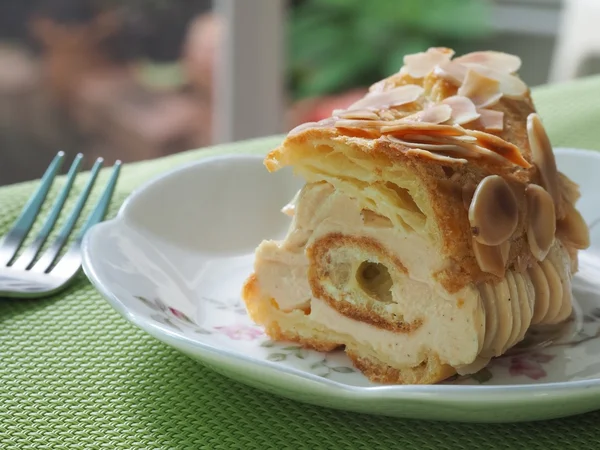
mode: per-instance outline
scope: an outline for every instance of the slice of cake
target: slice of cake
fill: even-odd
[[[355,365],[371,380],[386,383],[436,383],[455,373],[465,374],[475,372],[522,340],[530,326],[564,322],[572,312],[571,279],[577,268],[577,251],[589,245],[588,227],[574,206],[579,194],[577,185],[557,170],[553,151],[526,86],[516,74],[521,63],[518,57],[498,52],[476,52],[452,59],[453,50],[432,47],[427,52],[406,56],[401,71],[371,86],[367,95],[346,110],[335,110],[331,118],[297,127],[264,161],[269,172],[290,165],[307,183],[284,211],[293,219],[284,241],[265,240],[257,247],[254,271],[244,286],[243,295],[250,316],[275,340],[293,341],[324,352],[343,346]]]

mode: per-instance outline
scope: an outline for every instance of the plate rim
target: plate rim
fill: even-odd
[[[179,173],[185,171],[192,170],[198,166],[221,160],[246,158],[249,159],[265,159],[262,153],[251,152],[233,153],[215,152],[213,151],[192,162],[188,162],[167,170],[159,174],[144,182],[130,192],[119,208],[114,218],[107,220],[95,225],[98,226],[108,222],[115,221],[124,217],[129,206],[138,197],[147,189],[153,185],[171,177],[175,176]]]
[[[301,379],[304,384],[311,384],[319,388],[334,388],[329,394],[333,396],[357,399],[418,400],[434,404],[450,403],[467,405],[478,404],[490,400],[505,403],[525,403],[529,404],[533,401],[541,402],[549,398],[566,397],[575,402],[581,394],[590,395],[594,393],[600,395],[600,377],[591,379],[527,384],[489,385],[454,385],[448,384],[356,386],[328,379],[294,368],[227,350],[171,330],[154,323],[132,312],[125,302],[113,293],[96,270],[96,264],[90,250],[92,241],[102,235],[104,231],[116,226],[130,227],[124,217],[128,206],[141,193],[152,185],[186,170],[192,170],[197,167],[218,160],[242,158],[263,159],[265,154],[256,152],[222,153],[217,152],[203,157],[199,160],[176,167],[156,176],[133,190],[123,203],[115,217],[94,226],[85,235],[82,244],[82,266],[85,274],[104,299],[124,318],[153,337],[181,352],[181,348],[174,345],[173,340],[185,347],[197,349],[203,356],[207,353],[219,358],[227,359],[266,370],[269,374],[281,380],[288,376]],[[554,153],[575,154],[596,160],[600,165],[600,155],[599,151],[557,146]],[[166,337],[168,342],[160,338]]]

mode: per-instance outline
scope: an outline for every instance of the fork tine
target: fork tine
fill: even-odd
[[[56,200],[42,228],[34,240],[24,251],[21,255],[11,266],[12,268],[26,270],[34,261],[37,255],[54,227],[60,213],[71,189],[84,156],[79,152],[76,156],[69,170],[65,184],[59,196]]]
[[[94,209],[90,214],[84,225],[78,235],[77,240],[80,243],[89,228],[102,220],[106,213],[120,173],[121,161],[117,159],[113,167],[113,171],[105,189],[101,197],[98,201]]]
[[[41,179],[40,184],[37,190],[30,198],[24,207],[20,215],[9,232],[4,237],[0,243],[0,265],[6,265],[12,261],[30,230],[49,191],[55,177],[57,173],[61,168],[64,157],[64,152],[60,151],[54,158]]]
[[[60,252],[71,233],[76,223],[87,200],[103,163],[103,159],[98,157],[93,166],[88,181],[78,199],[68,219],[61,229],[56,239],[43,254],[38,261],[32,268],[33,271],[40,272],[44,272],[49,268]]]
[[[70,277],[76,274],[81,264],[81,242],[86,232],[94,225],[99,222],[104,218],[114,191],[120,171],[121,165],[121,161],[117,160],[114,165],[111,176],[101,197],[88,217],[77,237],[75,242],[71,246],[67,253],[61,259],[51,271],[51,273],[55,273],[59,276]]]

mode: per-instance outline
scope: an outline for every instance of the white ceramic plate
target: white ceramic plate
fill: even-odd
[[[286,170],[271,175],[262,166],[262,155],[212,156],[163,175],[130,195],[115,219],[95,226],[84,240],[84,269],[91,281],[116,310],[151,335],[231,378],[271,393],[322,406],[369,413],[421,419],[494,422],[545,419],[571,415],[600,408],[600,226],[592,229],[593,248],[581,254],[580,271],[574,284],[579,308],[575,319],[566,328],[562,338],[548,346],[539,346],[494,360],[489,367],[473,376],[430,386],[386,386],[373,384],[354,368],[343,352],[323,353],[301,349],[297,345],[271,342],[247,317],[240,295],[241,285],[252,269],[254,248],[264,238],[283,237],[290,220],[278,211],[303,184]],[[560,148],[557,152],[558,167],[580,184],[583,196],[578,204],[587,222],[593,225],[600,216],[600,202],[593,197],[600,192],[600,153]]]

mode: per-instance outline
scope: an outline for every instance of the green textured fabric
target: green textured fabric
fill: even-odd
[[[0,300],[0,449],[52,448],[77,449],[334,449],[341,448],[364,449],[441,449],[536,448],[543,449],[600,448],[600,412],[549,422],[497,425],[448,424],[375,417],[326,409],[293,402],[241,385],[215,373],[154,339],[121,318],[82,277],[64,293],[42,300]],[[568,84],[541,88],[535,92],[536,102],[555,144],[600,149],[600,110],[596,103],[600,95],[600,77]],[[205,155],[206,149],[124,167],[111,215],[134,187],[159,173]],[[35,182],[0,188],[0,232],[5,232],[32,190]],[[212,151],[266,151],[280,140],[276,137],[219,147]]]

